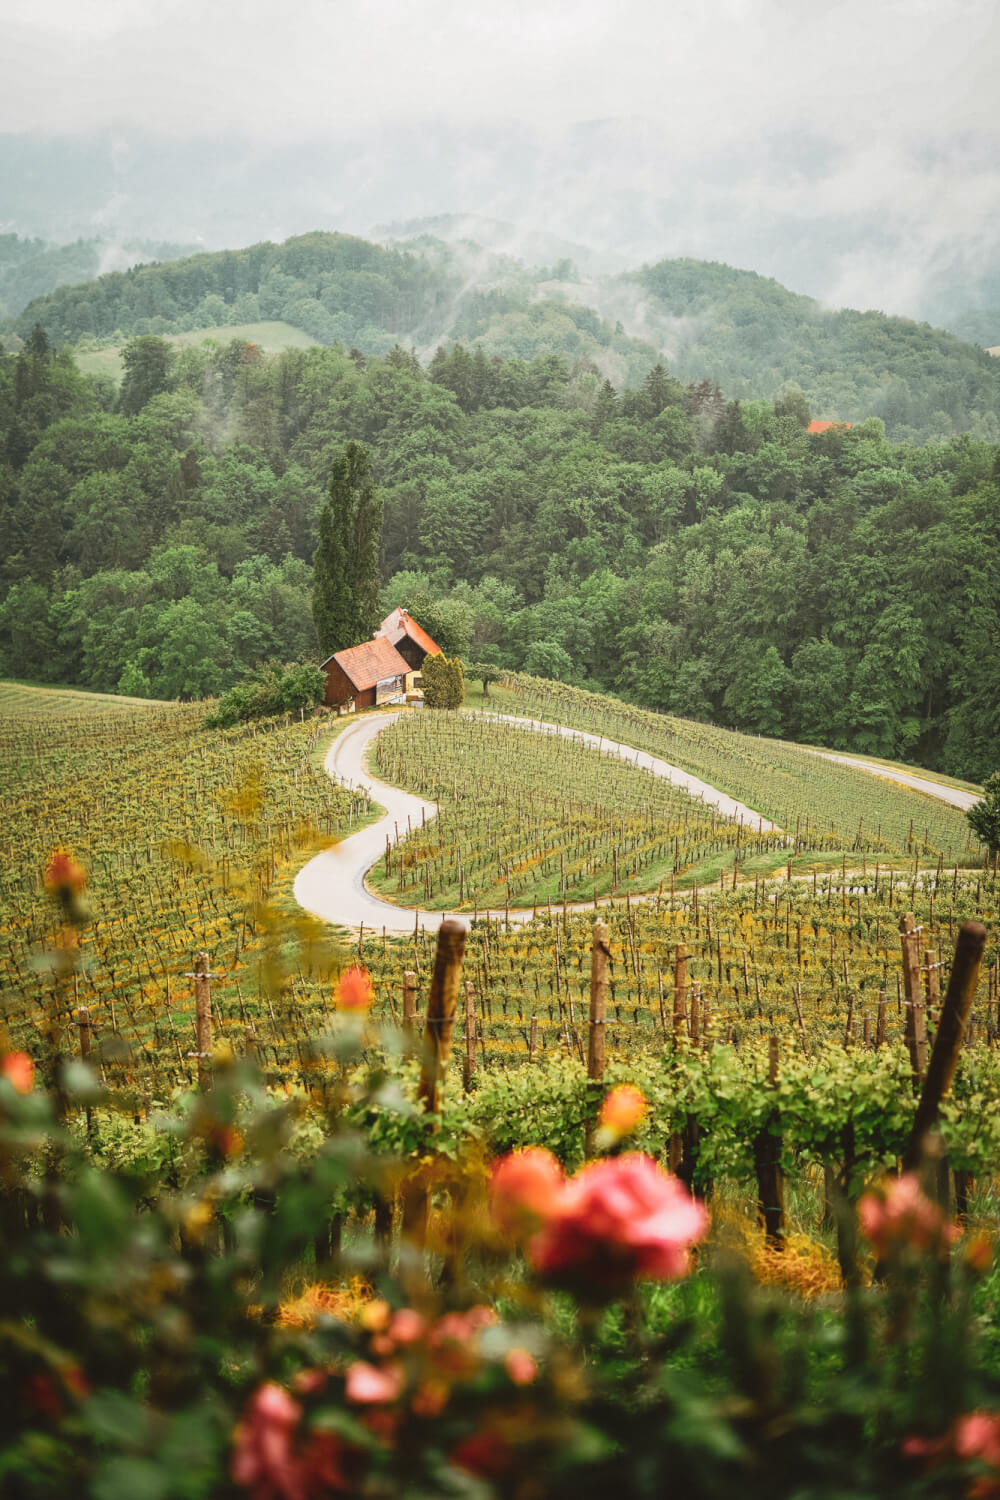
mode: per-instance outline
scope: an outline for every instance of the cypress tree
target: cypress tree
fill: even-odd
[[[372,478],[369,451],[361,444],[351,441],[333,463],[328,499],[319,516],[319,544],[314,555],[313,615],[320,649],[325,657],[371,638],[380,620],[378,563],[383,507]]]

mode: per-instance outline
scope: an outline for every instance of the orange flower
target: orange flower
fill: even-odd
[[[528,1147],[507,1154],[493,1164],[490,1182],[490,1206],[494,1221],[501,1233],[513,1236],[532,1232],[554,1212],[557,1201],[564,1187],[564,1178],[561,1166],[555,1157],[543,1147]]]
[[[30,1056],[24,1052],[14,1052],[4,1055],[0,1061],[0,1075],[8,1079],[18,1093],[26,1095],[32,1091],[34,1080],[34,1065]]]
[[[55,894],[79,894],[85,889],[87,881],[84,869],[74,858],[70,850],[60,846],[52,852],[44,874],[44,884],[46,889]]]
[[[599,1127],[618,1138],[632,1133],[645,1117],[649,1110],[646,1101],[640,1090],[631,1085],[625,1084],[614,1087],[604,1100],[599,1115]]]
[[[339,978],[337,988],[337,1000],[339,1009],[351,1011],[366,1011],[370,1008],[374,998],[374,990],[370,974],[365,968],[355,964],[343,972]]]

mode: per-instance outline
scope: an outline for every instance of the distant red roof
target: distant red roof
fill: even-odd
[[[850,429],[853,424],[849,422],[840,422],[825,420],[811,420],[807,430],[810,433],[820,433],[831,429],[846,430]]]
[[[374,686],[381,681],[406,675],[411,668],[387,638],[380,636],[372,640],[334,654],[321,665],[326,667],[330,661],[335,661],[357,690],[363,691]]]
[[[432,655],[441,654],[441,649],[421,626],[400,606],[384,619],[376,635],[389,639],[395,646],[406,635],[426,653]]]

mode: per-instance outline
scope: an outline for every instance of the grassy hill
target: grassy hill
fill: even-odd
[[[224,343],[234,340],[255,344],[267,353],[276,353],[286,348],[305,348],[315,346],[318,341],[302,330],[280,320],[272,320],[255,323],[220,325],[195,329],[182,333],[165,335],[169,342],[178,347],[196,346],[208,340]],[[76,364],[88,375],[103,375],[120,384],[124,370],[122,349],[126,340],[98,348],[88,347],[86,343],[75,351]]]

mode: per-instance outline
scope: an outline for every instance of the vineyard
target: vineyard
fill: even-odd
[[[897,1067],[907,1015],[899,932],[901,916],[914,913],[931,1031],[955,933],[967,916],[986,921],[990,936],[970,1033],[989,1050],[998,1034],[997,878],[984,870],[945,868],[923,839],[903,839],[898,852],[829,849],[834,837],[800,815],[799,837],[751,835],[661,779],[581,745],[469,716],[407,715],[381,734],[375,752],[380,773],[440,801],[440,815],[387,852],[373,880],[402,904],[467,905],[471,918],[465,961],[468,1014],[458,1021],[463,1060],[454,1073],[532,1090],[544,1071],[583,1063],[593,902],[610,923],[607,1055],[617,1062],[674,1055],[679,1005],[686,1044],[697,1056],[730,1055],[751,1096],[771,1037],[804,1066],[833,1050],[859,1077]],[[79,1051],[73,1013],[88,1007],[88,1043],[106,1081],[131,1096],[162,1099],[195,1077],[194,959],[209,952],[215,1042],[254,1055],[272,1081],[312,1088],[327,1065],[321,1042],[333,1018],[335,978],[346,958],[328,929],[289,910],[287,882],[312,848],[346,833],[369,815],[366,803],[328,781],[319,764],[330,730],[312,723],[279,723],[208,734],[196,706],[122,707],[113,713],[5,717],[0,748],[9,767],[0,968],[9,1040],[39,1056],[55,1037],[62,1053]],[[401,1021],[407,988],[424,1014],[434,941],[418,928],[408,940],[362,931],[353,952],[373,976],[376,1016],[391,1025]],[[58,957],[68,938],[39,882],[55,846],[68,845],[86,869],[92,920],[70,936],[79,946],[68,965]],[[875,827],[890,825],[898,800],[925,802],[878,782],[872,789]],[[506,902],[537,905],[537,917],[525,926],[481,913]]]
[[[648,711],[559,683],[514,674],[507,682],[502,700],[505,711],[602,734],[653,753],[723,790],[790,832],[812,844],[822,836],[853,852],[900,854],[922,858],[942,856],[947,865],[981,863],[982,853],[971,839],[967,822],[958,810],[896,784],[879,781],[857,769],[821,759],[803,748]]]
[[[785,838],[760,839],[663,779],[578,743],[481,717],[425,714],[401,718],[376,739],[373,756],[379,777],[438,802],[438,816],[389,850],[368,879],[389,900],[437,909],[482,908],[582,901],[622,890],[645,891],[711,867],[716,880],[723,862],[758,871],[784,859]]]
[[[271,902],[283,878],[316,844],[346,832],[368,813],[366,802],[329,782],[311,751],[325,726],[295,722],[209,733],[202,705],[136,706],[91,699],[76,713],[75,696],[17,689],[0,722],[0,753],[5,767],[3,872],[0,876],[0,994],[10,1038],[38,1055],[43,1016],[51,1026],[54,1007],[62,1046],[74,1050],[70,1029],[74,1009],[87,1005],[102,1069],[119,1083],[161,1091],[192,1077],[192,968],[198,951],[209,951],[219,990],[219,1007],[252,1024],[261,965],[279,985],[285,935],[277,923],[315,943],[312,925],[280,914]],[[58,915],[42,890],[42,874],[54,848],[69,847],[86,872],[91,920],[72,934],[72,975],[67,980]]]

